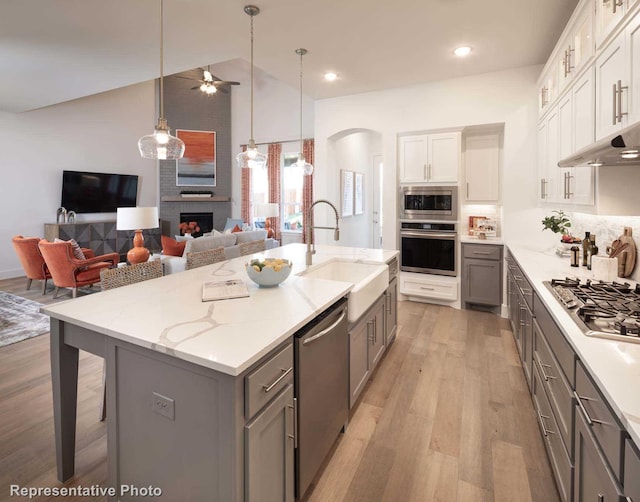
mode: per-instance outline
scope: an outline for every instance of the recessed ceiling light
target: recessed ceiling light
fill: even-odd
[[[471,47],[467,46],[463,46],[459,47],[454,50],[454,54],[459,57],[464,57],[470,54],[472,50]]]
[[[328,72],[324,74],[324,79],[331,82],[336,80],[337,78],[337,74],[334,72]]]

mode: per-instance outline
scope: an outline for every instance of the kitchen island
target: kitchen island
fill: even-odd
[[[294,264],[291,276],[277,288],[259,288],[249,280],[244,269],[248,256],[45,307],[42,311],[51,316],[51,350],[58,477],[62,482],[73,475],[74,465],[78,348],[105,357],[107,386],[107,422],[109,486],[114,487],[141,484],[158,486],[169,499],[200,500],[203,494],[218,500],[244,500],[246,486],[244,447],[249,428],[257,423],[262,413],[249,412],[252,403],[244,400],[250,386],[245,379],[274,359],[276,365],[291,360],[291,343],[293,334],[351,291],[354,283],[299,276],[305,269],[305,245],[293,244],[264,252],[263,256],[287,258]],[[336,259],[383,264],[395,259],[398,252],[331,246],[318,246],[313,265]],[[201,301],[203,281],[237,279],[247,282],[250,297],[209,303]],[[292,395],[291,374],[278,379],[278,396]],[[281,420],[288,434],[294,425],[291,413]],[[290,407],[288,399],[282,407],[283,413]]]

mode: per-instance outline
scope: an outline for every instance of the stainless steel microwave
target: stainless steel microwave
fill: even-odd
[[[403,186],[401,197],[401,219],[442,220],[457,220],[457,186]]]

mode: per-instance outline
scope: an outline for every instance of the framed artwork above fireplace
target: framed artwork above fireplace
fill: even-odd
[[[216,186],[216,132],[212,131],[206,131],[184,130],[177,129],[176,134],[185,144],[185,152],[183,158],[176,160],[176,186],[203,186],[212,187]]]

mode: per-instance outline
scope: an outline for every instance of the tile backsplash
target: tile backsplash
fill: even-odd
[[[624,227],[633,227],[633,236],[637,249],[640,245],[640,216],[603,216],[581,213],[568,213],[572,223],[572,234],[583,239],[586,231],[596,235],[596,243],[599,249],[599,255],[606,255],[606,246],[610,246],[613,241],[623,234]],[[636,281],[640,281],[640,267],[637,264],[630,278]]]

